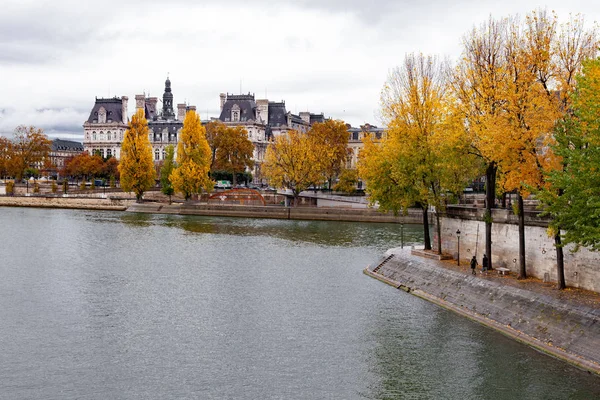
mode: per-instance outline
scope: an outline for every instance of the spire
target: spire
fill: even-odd
[[[173,95],[171,89],[171,82],[167,74],[167,78],[165,82],[165,87],[163,97],[163,107],[162,114],[163,118],[168,119],[174,118],[175,114],[173,108]]]

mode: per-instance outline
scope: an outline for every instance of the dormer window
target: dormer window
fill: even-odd
[[[106,123],[106,117],[107,113],[105,108],[103,107],[101,107],[98,111],[98,122],[101,123]]]
[[[231,114],[231,118],[232,122],[236,122],[240,121],[240,107],[236,104],[232,107]]]

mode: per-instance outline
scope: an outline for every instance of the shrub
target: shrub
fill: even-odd
[[[15,183],[12,181],[8,181],[6,185],[6,194],[9,195],[14,195],[14,189]]]
[[[58,187],[56,181],[53,180],[51,186],[51,190],[53,194],[57,193]]]

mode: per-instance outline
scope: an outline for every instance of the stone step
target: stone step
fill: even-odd
[[[411,254],[413,255],[436,260],[443,260],[452,259],[452,256],[445,254],[438,254],[438,253],[431,250],[416,249],[412,249]]]

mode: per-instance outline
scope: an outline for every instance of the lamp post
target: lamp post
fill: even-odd
[[[458,230],[456,231],[457,239],[457,265],[460,266],[460,234],[461,234],[460,230]]]
[[[401,248],[403,249],[404,242],[403,227],[403,223],[401,223]]]

